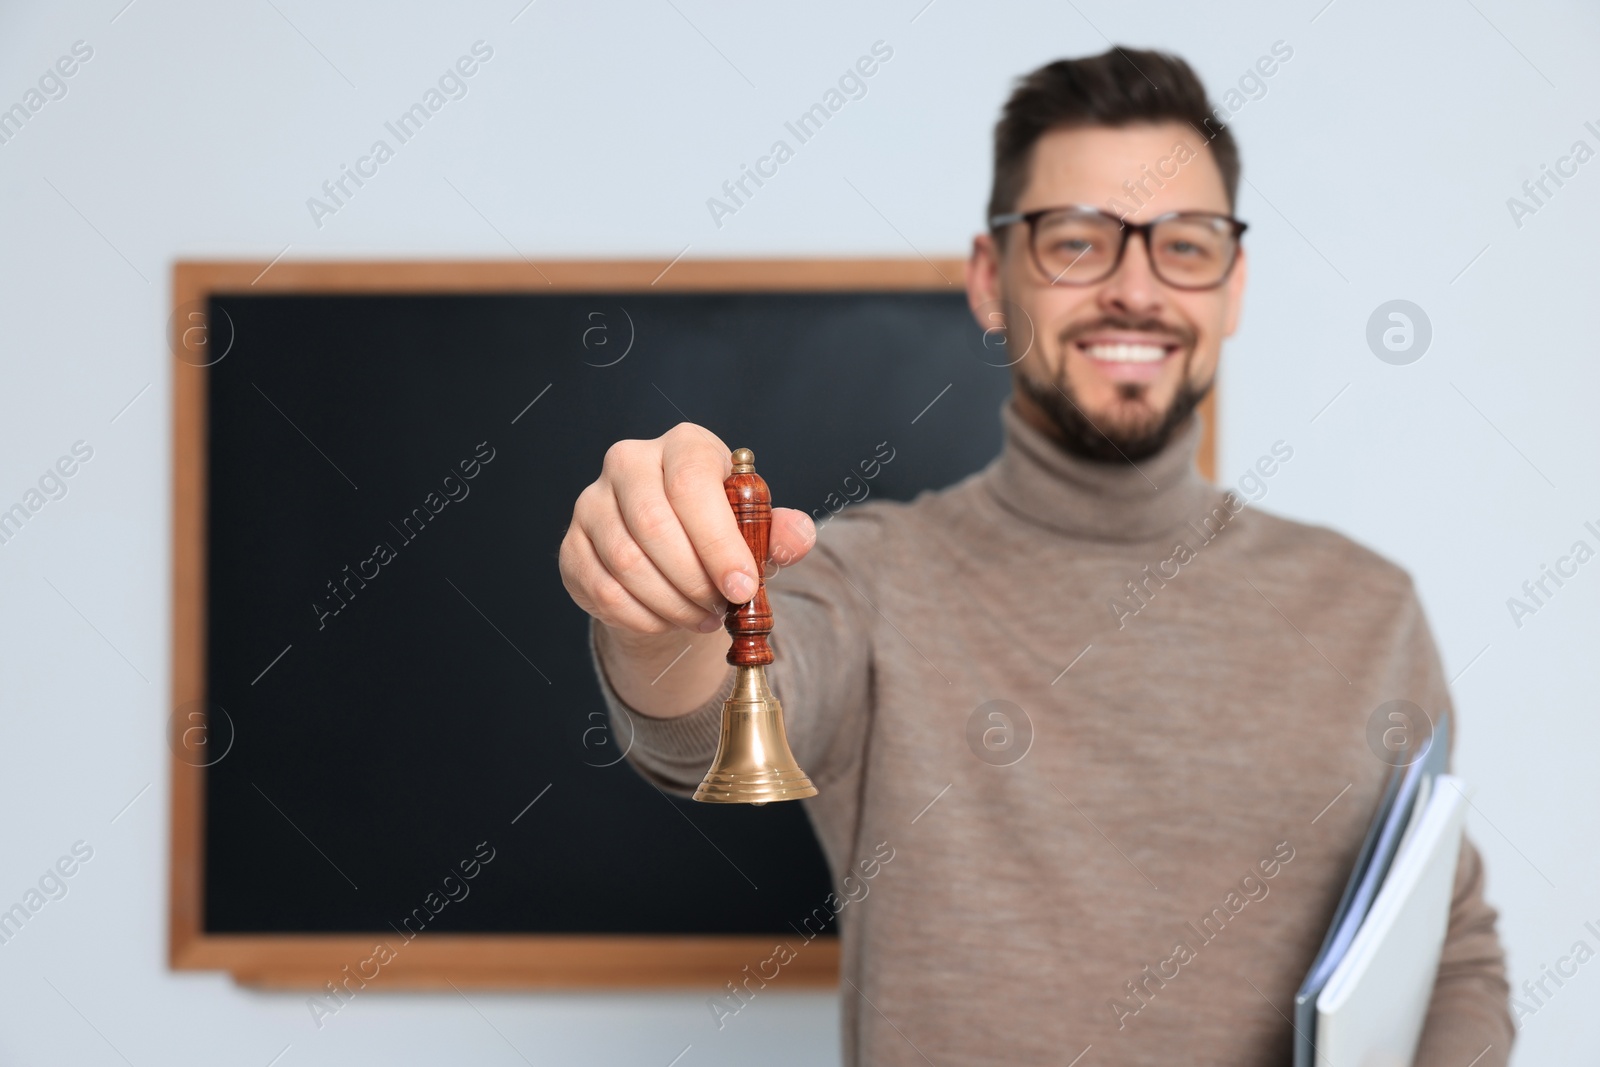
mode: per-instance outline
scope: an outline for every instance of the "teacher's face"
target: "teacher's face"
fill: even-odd
[[[1153,273],[1142,236],[1131,235],[1119,266],[1110,276],[1089,285],[1053,285],[1030,255],[1026,224],[1009,226],[998,246],[986,232],[976,237],[966,273],[970,304],[984,329],[996,325],[995,311],[1004,315],[1009,343],[1032,344],[1013,366],[1017,409],[1026,419],[1074,453],[1105,461],[1136,460],[1158,452],[1211,387],[1223,339],[1235,331],[1246,274],[1243,250],[1225,282],[1211,290],[1184,290],[1167,284]],[[1116,128],[1094,127],[1051,130],[1034,143],[1028,181],[1013,210],[1089,204],[1136,224],[1172,211],[1230,212],[1220,170],[1203,138],[1186,123],[1159,123]]]

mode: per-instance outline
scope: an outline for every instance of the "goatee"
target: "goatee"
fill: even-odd
[[[1068,454],[1099,462],[1136,462],[1163,451],[1175,432],[1195,410],[1213,387],[1213,378],[1196,387],[1185,377],[1165,414],[1139,420],[1131,426],[1115,426],[1103,419],[1098,426],[1085,415],[1069,381],[1060,384],[1038,382],[1019,370],[1016,374],[1018,388],[1048,416],[1058,429],[1057,442]],[[1116,388],[1125,400],[1137,399],[1146,389],[1141,383],[1122,383]]]

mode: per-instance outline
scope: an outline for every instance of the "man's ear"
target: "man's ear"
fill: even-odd
[[[1223,337],[1233,336],[1237,328],[1248,271],[1247,252],[1241,247],[1238,254],[1238,259],[1228,280],[1226,291],[1227,305]]]
[[[969,306],[979,326],[986,329],[994,323],[985,321],[986,309],[992,309],[1000,299],[999,271],[1002,253],[989,233],[980,233],[974,236],[971,252],[966,265],[965,278]]]

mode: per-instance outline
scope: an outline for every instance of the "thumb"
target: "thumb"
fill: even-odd
[[[773,507],[769,538],[769,557],[780,567],[789,566],[803,558],[816,542],[816,530],[811,517],[801,510],[783,507]]]

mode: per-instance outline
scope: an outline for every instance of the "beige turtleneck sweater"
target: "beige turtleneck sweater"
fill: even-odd
[[[797,758],[821,792],[804,804],[833,870],[842,940],[842,1061],[855,1065],[1285,1065],[1290,1061],[1292,1000],[1320,944],[1389,770],[1367,743],[1368,718],[1383,701],[1409,698],[1437,718],[1451,703],[1434,642],[1407,573],[1340,534],[1263,513],[1197,475],[1198,416],[1159,454],[1136,467],[1073,458],[1018,415],[1007,398],[1002,453],[982,471],[906,503],[875,500],[850,506],[823,528],[810,555],[768,580],[776,661],[767,669]],[[1417,1061],[1419,1067],[1504,1066],[1513,1034],[1503,962],[1478,851],[1464,840],[1443,961]],[[623,705],[606,678],[590,626],[593,658],[618,736],[635,735],[629,761],[660,787],[688,795],[711,763],[732,671],[720,692],[682,719],[651,719]]]

